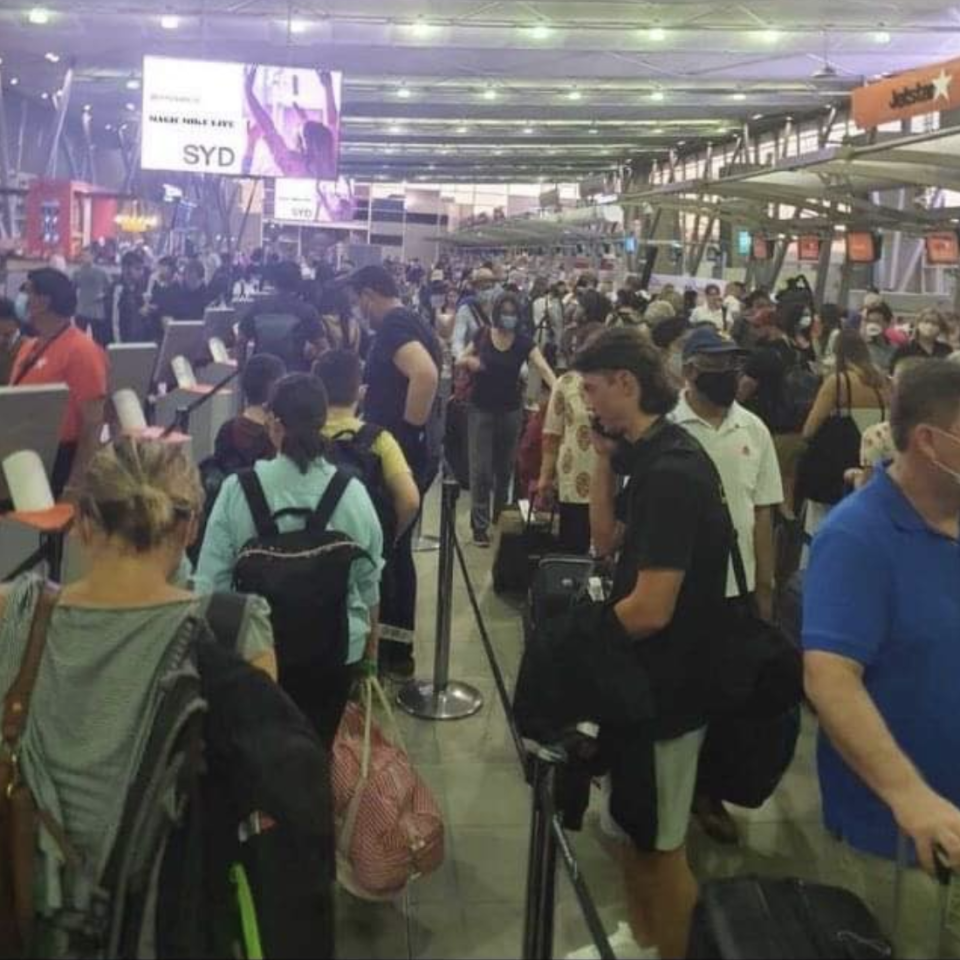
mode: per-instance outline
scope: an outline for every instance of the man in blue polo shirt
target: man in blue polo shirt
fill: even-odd
[[[960,956],[960,910],[951,909],[946,953],[938,953],[938,891],[932,875],[937,848],[954,868],[960,868],[960,531],[960,366],[932,359],[904,375],[898,386],[890,423],[897,451],[893,464],[878,471],[869,485],[835,509],[815,539],[805,585],[804,628],[807,690],[822,723],[819,768],[826,826],[838,841],[835,862],[845,884],[861,895],[897,936],[900,956]],[[900,913],[894,910],[894,871],[900,833],[909,840],[911,861],[924,869],[908,869]]]

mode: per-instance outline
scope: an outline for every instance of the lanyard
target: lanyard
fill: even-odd
[[[60,338],[70,327],[70,323],[67,323],[52,337],[44,343],[38,345],[27,359],[17,374],[11,386],[15,386],[19,385],[29,372],[36,366],[39,361],[56,340]]]

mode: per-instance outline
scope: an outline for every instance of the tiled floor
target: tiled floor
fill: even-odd
[[[339,954],[341,958],[519,958],[521,951],[530,801],[458,569],[453,590],[452,678],[476,685],[486,697],[483,711],[473,719],[442,725],[399,717],[407,745],[419,770],[434,790],[446,816],[448,860],[440,873],[414,885],[404,903],[381,905],[362,904],[343,894],[340,899]],[[815,878],[824,874],[825,835],[819,824],[819,796],[813,764],[814,730],[808,719],[796,761],[778,794],[759,811],[734,811],[743,828],[740,848],[719,848],[696,831],[691,840],[692,859],[699,877],[710,877],[755,872]],[[466,545],[466,533],[461,534],[488,628],[512,691],[521,650],[520,607],[495,597],[488,581],[492,554]],[[601,845],[596,813],[590,813],[583,833],[572,837],[578,859],[609,931],[626,917],[617,872]],[[420,574],[418,659],[423,677],[433,668],[433,630],[437,591],[437,554],[419,555]],[[555,954],[561,956],[588,943],[588,935],[571,889],[560,871]],[[437,530],[436,514],[431,512],[424,526],[429,533]]]

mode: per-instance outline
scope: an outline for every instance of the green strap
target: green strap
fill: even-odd
[[[246,960],[265,960],[260,937],[259,925],[252,893],[245,869],[241,864],[234,864],[230,870],[230,880],[236,889],[237,903],[239,911]]]

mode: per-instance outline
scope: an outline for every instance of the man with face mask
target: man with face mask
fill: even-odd
[[[819,774],[826,827],[837,843],[827,855],[843,876],[836,877],[841,886],[859,891],[890,931],[897,930],[896,956],[960,956],[960,923],[952,904],[946,915],[946,942],[937,944],[940,889],[933,877],[937,853],[955,872],[960,863],[960,726],[957,722],[956,680],[960,669],[960,367],[933,358],[905,372],[898,382],[890,420],[896,452],[892,465],[878,468],[869,484],[835,508],[816,535],[805,580],[803,630],[807,692],[821,723]],[[899,916],[890,911],[894,865],[900,849],[912,866],[903,879]]]
[[[736,402],[743,353],[735,343],[720,335],[712,326],[694,330],[683,347],[683,370],[686,387],[671,418],[701,443],[720,473],[743,558],[748,587],[754,591],[760,615],[772,619],[775,564],[774,539],[774,511],[784,501],[783,488],[773,437],[761,419]],[[700,795],[694,808],[706,833],[721,843],[737,843],[739,829],[719,800]],[[727,598],[738,597],[739,591],[731,562],[727,585]]]
[[[10,381],[12,370],[24,341],[20,319],[18,317],[15,303],[6,298],[0,298],[0,386],[7,386]]]
[[[502,290],[492,270],[482,267],[473,271],[471,282],[475,295],[464,302],[457,311],[452,346],[453,356],[456,361],[473,342],[481,330],[490,327],[492,320],[493,308]]]
[[[886,304],[881,303],[869,308],[864,315],[862,333],[868,347],[872,361],[880,369],[885,371],[889,369],[895,351],[894,347],[887,338],[886,334],[893,320],[892,312]]]

